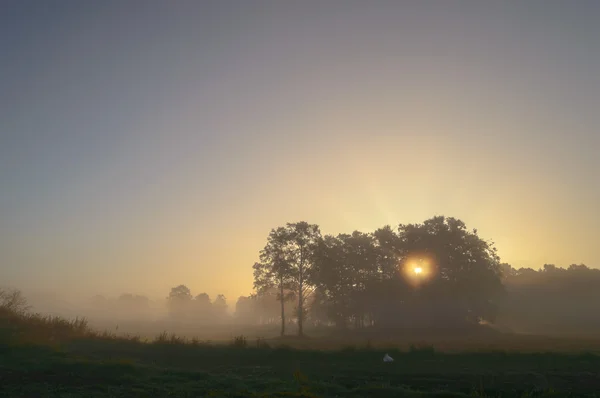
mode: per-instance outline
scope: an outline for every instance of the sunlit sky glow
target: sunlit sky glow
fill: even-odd
[[[458,217],[495,242],[502,259],[516,266],[538,267],[545,263],[599,265],[600,204],[600,24],[600,1],[515,1],[261,1],[3,1],[0,10],[0,281],[24,288],[70,292],[74,295],[137,293],[163,298],[171,287],[184,282],[195,293],[224,294],[231,300],[252,290],[252,267],[271,227],[301,220],[319,224],[325,233],[370,231],[386,224],[417,222],[438,214]]]

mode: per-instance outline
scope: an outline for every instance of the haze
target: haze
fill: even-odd
[[[319,224],[324,234],[374,230],[387,224],[420,222],[436,214],[456,216],[496,243],[501,259],[515,267],[540,268],[545,262],[566,266],[573,263],[600,264],[597,242],[600,231],[600,133],[600,50],[599,3],[594,1],[324,1],[178,1],[33,2],[21,0],[2,2],[0,20],[0,282],[31,292],[49,292],[69,300],[132,293],[164,300],[172,287],[184,284],[195,293],[224,294],[231,304],[253,290],[252,266],[271,229],[300,219]]]

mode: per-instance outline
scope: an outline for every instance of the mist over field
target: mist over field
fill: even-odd
[[[310,0],[82,1],[4,0],[0,2],[0,397],[72,398],[179,397],[468,397],[597,396],[600,389],[600,210],[600,32],[598,0]]]
[[[600,270],[575,264],[562,268],[548,263],[538,270],[526,268],[516,269],[494,257],[493,247],[479,240],[489,252],[487,268],[495,281],[473,269],[475,262],[457,282],[462,287],[453,293],[449,278],[452,262],[441,261],[442,257],[456,258],[457,251],[465,246],[453,247],[452,238],[445,236],[445,254],[429,249],[403,251],[409,255],[400,256],[402,242],[413,234],[422,242],[424,238],[437,239],[444,235],[439,228],[426,229],[434,224],[462,237],[459,241],[477,237],[476,232],[467,231],[459,220],[437,217],[418,225],[401,226],[399,235],[386,226],[369,235],[356,232],[350,235],[326,236],[314,241],[303,266],[308,270],[303,291],[303,327],[309,336],[328,338],[343,333],[344,338],[358,342],[395,340],[406,343],[416,339],[424,341],[467,340],[472,336],[483,336],[488,344],[523,335],[546,337],[597,339],[600,332],[600,320],[597,315],[600,308]],[[256,292],[230,300],[221,294],[211,298],[208,294],[193,292],[183,284],[175,286],[162,297],[151,298],[142,294],[124,293],[115,297],[101,295],[79,298],[68,298],[68,291],[61,295],[48,292],[23,292],[32,311],[42,314],[72,318],[85,318],[93,328],[121,335],[136,335],[150,340],[165,332],[191,339],[227,341],[241,335],[256,339],[299,335],[298,286],[293,280],[300,275],[291,268],[296,257],[284,248],[282,238],[283,228],[273,229],[260,253],[263,263],[254,263]],[[289,256],[285,268],[274,260],[273,249]],[[288,224],[287,228],[308,227],[306,223]],[[457,303],[472,300],[462,311]],[[387,284],[384,278],[386,264],[390,266]],[[472,256],[477,246],[465,252]],[[367,273],[370,267],[374,273],[370,278]],[[484,298],[474,302],[476,294]],[[466,296],[464,289],[472,289]]]

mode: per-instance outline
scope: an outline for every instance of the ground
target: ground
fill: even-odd
[[[413,348],[407,351],[359,346],[338,350],[293,349],[278,341],[258,342],[241,339],[224,345],[185,344],[175,339],[164,338],[152,343],[113,338],[85,337],[54,344],[0,344],[0,395],[8,397],[296,397],[362,397],[434,396],[443,397],[476,396],[504,397],[527,396],[600,396],[600,356],[581,353],[466,352],[453,354],[437,352],[430,347]],[[392,363],[383,363],[383,356],[387,352],[396,360]]]

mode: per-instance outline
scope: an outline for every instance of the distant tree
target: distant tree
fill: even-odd
[[[172,288],[167,298],[168,302],[168,305],[171,315],[178,318],[185,317],[189,312],[192,301],[192,295],[190,289],[184,285],[180,285]]]
[[[142,309],[149,307],[150,300],[146,296],[140,295],[136,295],[127,293],[120,296],[119,295],[118,302],[128,304],[135,308]]]
[[[600,311],[600,270],[588,267],[582,264],[572,264],[566,268],[559,267],[551,264],[545,264],[538,270],[527,268],[522,268],[505,281],[508,295],[501,309],[499,322],[517,331],[532,333],[554,334],[597,335],[600,330],[600,319],[597,315]]]
[[[332,318],[329,298],[328,298],[324,289],[317,287],[311,301],[309,309],[309,315],[310,319],[315,326],[326,324],[328,324]]]
[[[499,265],[501,277],[504,281],[505,280],[514,276],[517,274],[517,270],[514,269],[510,264],[506,263],[503,263]]]
[[[227,313],[227,310],[228,306],[226,298],[223,294],[219,294],[215,300],[213,304],[213,307],[217,316],[222,319]]]
[[[210,308],[212,304],[211,301],[210,296],[206,293],[199,293],[194,299],[195,302],[198,309],[206,311]]]
[[[169,294],[168,299],[191,300],[192,298],[191,292],[189,288],[184,285],[180,285],[172,288]]]
[[[590,269],[590,268],[583,264],[572,264],[568,267],[568,271],[589,271]]]
[[[243,324],[254,324],[258,322],[257,317],[257,295],[253,294],[249,296],[240,296],[236,302],[235,309],[235,318],[238,323]]]
[[[279,299],[282,295],[280,290],[276,287],[260,292],[254,295],[256,312],[258,323],[263,324],[268,324],[281,323],[281,315],[282,311],[281,306],[283,304],[283,312],[287,314],[294,309],[289,307],[293,304],[290,299],[287,299],[282,303]],[[290,297],[290,292],[287,290],[283,290],[283,298]]]
[[[203,322],[209,321],[213,316],[213,306],[211,302],[210,297],[207,293],[199,293],[193,300],[193,306],[195,315]]]
[[[558,270],[556,266],[557,265],[551,264],[544,264],[543,269],[544,272],[556,272]]]

